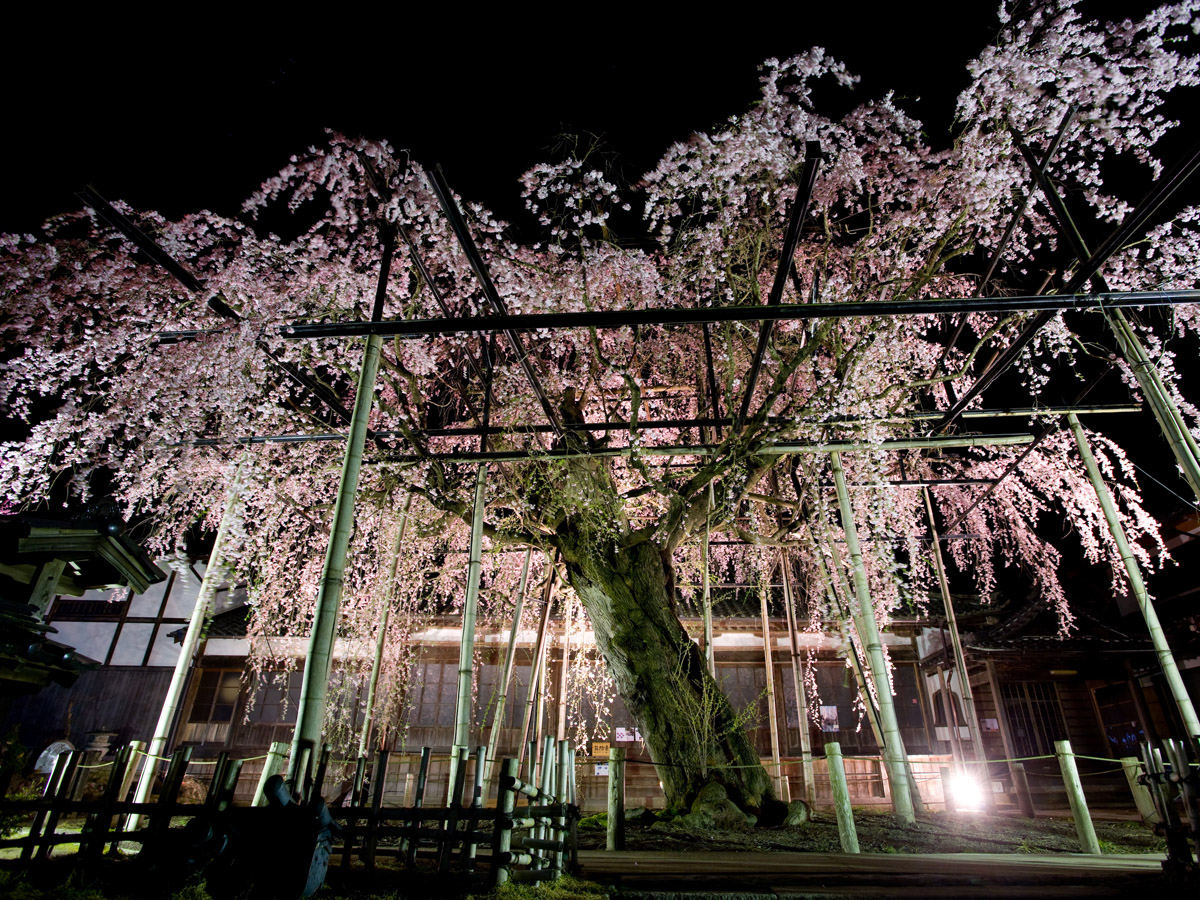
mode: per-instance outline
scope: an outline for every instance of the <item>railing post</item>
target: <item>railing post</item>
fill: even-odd
[[[553,865],[556,879],[563,875],[566,867],[564,850],[567,842],[568,813],[566,809],[570,776],[570,768],[573,764],[573,753],[569,740],[558,741],[557,776],[555,790],[555,801],[562,812],[555,818],[557,827],[553,833],[553,838],[559,841],[564,849],[553,851]]]
[[[264,792],[266,782],[274,775],[281,771],[284,757],[288,746],[286,742],[278,741],[271,744],[260,776],[252,802],[251,806],[262,806],[266,803]]]
[[[826,742],[825,748],[841,848],[845,853],[856,853],[860,852],[845,772],[842,754],[839,742]]]
[[[625,795],[625,748],[612,746],[609,751],[607,815],[607,830],[606,851],[625,850],[625,826],[624,817]]]
[[[1058,757],[1066,790],[1082,852],[1097,855],[1101,853],[1094,827],[1089,814],[1073,752],[1069,740],[1055,741],[1055,752]]]

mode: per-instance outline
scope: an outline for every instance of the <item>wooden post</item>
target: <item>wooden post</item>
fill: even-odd
[[[52,605],[57,593],[57,585],[66,566],[66,560],[53,559],[45,562],[38,569],[31,591],[28,603],[34,608],[36,616],[43,621],[48,617]]]
[[[431,755],[431,748],[425,747],[422,751],[420,764],[413,801],[413,808],[418,810],[422,808],[426,786]],[[419,840],[416,836],[402,840],[401,851],[405,856],[407,865],[410,869],[414,867]],[[419,817],[412,820],[409,824],[415,829],[420,827],[422,823]]]
[[[263,806],[266,802],[263,790],[268,779],[282,770],[284,757],[287,751],[287,742],[278,741],[271,744],[266,757],[252,801],[251,806]]]
[[[65,755],[59,779],[53,781],[54,787],[49,811],[39,838],[41,842],[36,854],[39,859],[49,859],[53,851],[56,827],[70,800],[79,765],[86,755],[83,750],[73,750],[60,755],[60,763]],[[29,836],[33,839],[32,828]]]
[[[1131,590],[1143,615],[1163,673],[1179,711],[1189,738],[1200,739],[1200,721],[1179,672],[1152,602],[1144,585],[1136,559],[1126,537],[1118,513],[1095,460],[1077,415],[1068,412],[1068,421],[1074,433],[1080,453],[1107,521],[1110,532],[1125,568]]]
[[[1138,782],[1138,777],[1141,773],[1141,761],[1136,757],[1122,757],[1120,761],[1137,809],[1144,823],[1152,826],[1161,821],[1161,817],[1158,813],[1151,796],[1146,786]]]
[[[493,884],[498,887],[508,881],[511,876],[511,865],[510,860],[512,833],[512,820],[516,805],[516,792],[512,786],[518,774],[518,761],[514,758],[506,758],[502,763],[499,785],[496,835],[493,865]]]
[[[186,771],[192,755],[192,747],[185,747],[175,751],[172,756],[156,806],[151,815],[148,830],[148,840],[157,841],[168,830],[170,821]]]
[[[956,812],[956,807],[953,790],[952,775],[951,767],[939,767],[939,775],[943,792],[944,804],[946,812]]]
[[[843,852],[856,854],[860,852],[841,750],[839,742],[826,742],[825,747],[827,764],[831,785],[841,847]]]
[[[1022,815],[1029,819],[1036,819],[1036,813],[1026,772],[1023,763],[1013,762],[1010,768],[1013,778],[1014,789]]]
[[[783,574],[784,600],[787,617],[791,655],[791,667],[796,704],[805,798],[810,805],[815,801],[814,774],[808,711],[808,702],[804,682],[798,636],[798,620],[795,607],[795,594],[792,589],[790,563],[786,550],[781,550],[781,567]]]
[[[709,555],[711,509],[714,504],[714,494],[712,482],[708,486],[708,500],[703,541],[701,545],[702,589],[702,611],[704,630],[704,641],[705,657],[710,676],[716,679],[715,653],[712,616],[712,608],[710,588]]]
[[[1058,758],[1066,791],[1082,852],[1097,855],[1101,853],[1099,844],[1087,806],[1073,752],[1069,740],[1059,740],[1054,743],[1055,753]]]
[[[389,552],[387,571],[380,593],[379,603],[381,608],[380,612],[371,670],[368,681],[364,710],[364,719],[358,746],[358,754],[360,758],[366,756],[374,719],[374,706],[390,615],[392,593],[394,589],[400,556],[413,498],[410,491],[406,496],[402,516]]]
[[[523,720],[521,740],[518,746],[518,764],[522,760],[529,742],[534,739],[538,728],[534,724],[534,715],[537,708],[537,696],[540,691],[540,681],[545,659],[549,621],[553,594],[553,581],[556,570],[554,562],[548,559],[545,580],[542,593],[542,607],[537,640],[531,665],[530,681]],[[529,763],[530,781],[537,764],[535,743],[535,752],[530,754]]]
[[[959,673],[960,693],[963,699],[970,738],[973,744],[973,752],[976,759],[984,759],[980,727],[954,608],[945,571],[940,544],[940,538],[936,529],[933,506],[928,487],[922,488],[929,525],[933,554],[940,592],[946,615],[946,621],[951,640],[956,669]],[[986,793],[991,794],[990,778],[986,787]]]
[[[607,826],[606,851],[625,850],[625,823],[624,818],[625,796],[625,764],[626,748],[612,746],[609,751],[608,788],[607,797]]]
[[[873,609],[865,567],[839,452],[834,451],[829,454],[838,496],[842,524],[853,569],[855,592],[859,607],[855,622],[877,691],[881,728],[885,742],[883,753],[887,767],[894,813],[905,824],[916,821],[902,738],[889,686],[888,669]]]
[[[790,800],[787,783],[782,771],[778,717],[775,699],[773,658],[767,593],[769,589],[765,583],[760,588],[760,597],[763,643],[763,653],[766,676],[766,693],[773,772],[777,793],[780,799],[786,802]]]
[[[372,772],[372,799],[368,816],[366,834],[363,846],[363,859],[368,872],[374,872],[377,840],[377,831],[379,823],[379,813],[382,805],[385,789],[389,756],[385,750],[379,750],[376,755],[376,763]]]
[[[490,781],[491,771],[498,748],[500,731],[504,723],[505,711],[509,687],[515,662],[516,646],[522,615],[532,549],[528,548],[526,552],[514,605],[513,620],[510,632],[505,660],[501,674],[484,765],[483,780],[485,791]]]

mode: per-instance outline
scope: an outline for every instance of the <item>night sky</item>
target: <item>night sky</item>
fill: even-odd
[[[684,4],[649,16],[636,6],[553,7],[545,14],[514,10],[375,20],[346,5],[341,21],[256,19],[200,8],[192,20],[117,20],[95,11],[68,20],[55,10],[10,36],[0,56],[6,138],[0,151],[8,178],[0,213],[0,231],[31,231],[48,215],[79,208],[75,192],[90,182],[104,195],[174,217],[202,207],[234,216],[244,199],[300,149],[323,140],[325,128],[389,141],[427,166],[441,164],[454,190],[525,226],[518,177],[548,155],[558,133],[592,133],[605,139],[631,181],[653,165],[667,145],[745,110],[758,94],[758,63],[821,45],[863,79],[853,93],[828,85],[816,94],[817,108],[831,116],[894,89],[907,110],[922,120],[934,145],[948,144],[955,97],[970,81],[964,66],[996,33],[995,2],[958,4],[950,20],[900,4],[829,4],[821,14],[794,3],[785,10],[724,6],[718,20]],[[1099,18],[1138,13],[1153,3],[1085,3],[1084,12]],[[1182,486],[1161,443],[1144,457],[1159,460],[1157,475],[1177,489]],[[1168,163],[1200,133],[1192,121],[1161,152]],[[1192,96],[1170,112],[1185,119],[1200,99]],[[1148,482],[1149,492],[1169,507],[1179,503]],[[1127,397],[1111,375],[1109,402]],[[1192,184],[1185,197],[1195,203],[1200,190]]]

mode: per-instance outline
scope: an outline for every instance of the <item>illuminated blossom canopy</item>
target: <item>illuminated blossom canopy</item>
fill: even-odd
[[[65,477],[86,493],[90,471],[106,469],[129,515],[153,518],[157,547],[170,552],[194,520],[215,527],[234,462],[244,455],[244,529],[234,557],[256,607],[256,635],[301,634],[312,608],[344,444],[339,441],[237,444],[238,437],[344,432],[340,417],[285,373],[278,360],[312,374],[349,409],[363,352],[357,338],[293,339],[289,324],[367,320],[379,275],[382,233],[402,234],[388,276],[384,319],[473,318],[491,311],[421,167],[385,143],[333,135],[266,181],[237,218],[202,212],[176,220],[116,205],[203,283],[191,291],[142,256],[90,208],[47,222],[42,234],[0,237],[5,356],[0,397],[29,433],[1,450],[7,506],[36,505]],[[1161,110],[1170,93],[1200,82],[1187,42],[1198,26],[1193,3],[1164,7],[1138,22],[1090,23],[1067,0],[1055,0],[1005,20],[997,42],[970,65],[974,83],[959,97],[954,145],[936,151],[891,94],[831,120],[812,104],[815,83],[853,84],[853,75],[819,49],[762,65],[760,102],[715,130],[671,147],[637,185],[621,185],[589,147],[525,173],[522,195],[545,231],[539,243],[518,243],[508,225],[468,198],[459,202],[497,289],[511,313],[762,305],[775,283],[783,232],[810,141],[822,158],[782,302],[847,303],[1053,291],[1068,282],[1074,266],[1017,142],[1045,159],[1070,108],[1075,110],[1046,168],[1080,220],[1103,235],[1137,203],[1104,178],[1113,161],[1130,159],[1160,174],[1156,145],[1174,124]],[[974,312],[951,347],[955,316],[873,316],[777,322],[742,427],[645,428],[646,423],[737,415],[760,330],[751,320],[701,327],[575,328],[523,334],[533,368],[551,403],[566,421],[629,423],[566,438],[528,429],[547,419],[511,346],[493,342],[488,449],[532,454],[488,468],[483,614],[503,617],[527,547],[534,546],[534,578],[558,552],[618,687],[636,715],[647,713],[638,635],[622,634],[620,604],[637,603],[678,640],[675,598],[696,581],[703,530],[744,545],[714,547],[710,566],[751,582],[770,573],[787,547],[813,621],[831,618],[817,563],[842,536],[823,453],[764,454],[776,442],[856,441],[867,449],[845,454],[877,619],[936,590],[922,496],[895,479],[991,479],[1004,472],[1021,447],[899,453],[878,447],[885,440],[926,435],[934,424],[913,414],[949,408],[1020,331],[1029,314]],[[481,335],[385,341],[343,603],[343,634],[370,641],[384,599],[396,608],[384,708],[399,694],[420,616],[460,605],[475,466],[445,456],[479,449],[479,437],[453,431],[483,424],[485,362]],[[1092,563],[1113,562],[1115,552],[1069,433],[1049,438],[956,528],[984,538],[949,544],[958,577],[989,595],[1001,567],[1021,566],[1067,630],[1073,618],[1058,573],[1060,555],[1038,523],[1065,516]],[[1184,209],[1114,255],[1102,270],[1112,290],[1195,289],[1200,279],[1197,209]],[[1018,361],[1028,406],[1054,378],[1109,356],[1092,315],[1056,313]],[[1093,434],[1142,566],[1153,567],[1162,548],[1118,443]],[[1196,305],[1137,322],[1190,424],[1198,413],[1172,379],[1171,346],[1194,342],[1200,321]],[[642,720],[655,758],[679,761],[688,778],[666,786],[676,799],[694,794],[699,771],[740,751],[694,745]],[[408,492],[416,499],[392,597],[381,598],[384,554]],[[961,483],[932,489],[942,522],[955,521],[979,494]],[[545,451],[558,447],[635,448],[623,456],[552,458]],[[644,236],[625,242],[612,229],[629,208],[641,212]],[[988,284],[980,273],[1030,193]],[[712,443],[709,455],[654,456],[655,447]],[[748,803],[770,789],[739,773],[737,788]]]

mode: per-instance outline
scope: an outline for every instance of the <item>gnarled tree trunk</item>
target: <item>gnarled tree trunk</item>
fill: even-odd
[[[775,797],[770,782],[742,722],[708,671],[698,645],[688,636],[675,612],[670,564],[654,542],[646,540],[627,546],[612,544],[601,550],[584,535],[559,529],[559,543],[571,585],[587,609],[599,649],[607,661],[610,672],[649,749],[670,806],[686,807],[707,782],[723,784],[730,798],[744,809],[757,809]]]

